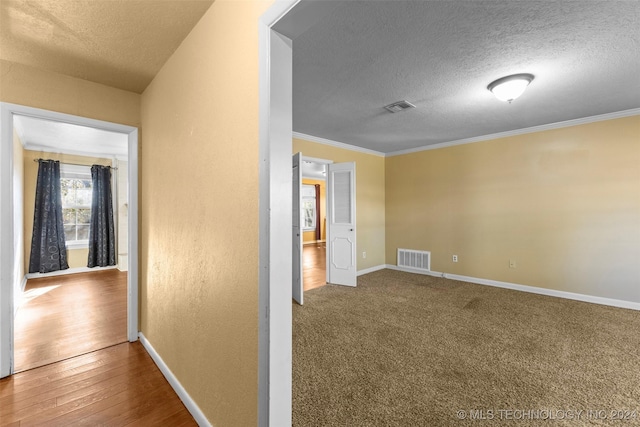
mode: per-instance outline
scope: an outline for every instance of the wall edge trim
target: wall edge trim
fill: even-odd
[[[520,135],[545,131],[609,120],[640,115],[640,107],[632,109],[576,119],[525,128],[464,139],[445,142],[419,147],[386,153],[384,157],[390,157],[443,148],[491,140]]]
[[[357,271],[356,275],[359,276],[367,274],[387,268],[386,264],[383,264],[360,270]]]
[[[21,281],[20,288],[23,293],[25,292],[26,285],[28,278],[25,274]]]
[[[445,273],[443,277],[453,280],[457,280],[467,282],[520,291],[548,296],[556,297],[584,302],[629,309],[640,311],[640,303],[590,295],[537,287],[533,286],[498,281],[487,279],[476,278],[467,276]]]
[[[211,427],[212,425],[198,406],[184,388],[141,331],[138,335],[141,343],[154,362],[158,367],[164,376],[199,426],[204,426]]]
[[[315,136],[309,135],[293,131],[293,137],[311,142],[332,146],[338,148],[369,154],[381,157],[385,157],[385,153],[352,145]]]
[[[560,298],[567,299],[596,304],[640,311],[640,303],[636,302],[576,293],[513,283],[453,274],[437,272],[421,272],[392,265],[386,265],[387,268],[394,270],[446,278],[452,280],[462,281],[475,284],[484,285],[519,291]]]

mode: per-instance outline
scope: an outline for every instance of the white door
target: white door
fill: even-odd
[[[329,164],[327,174],[328,193],[327,202],[328,206],[327,237],[327,282],[339,285],[356,286],[356,230],[355,179],[355,162]]]
[[[293,228],[292,239],[293,249],[292,278],[292,293],[293,299],[301,305],[303,304],[303,274],[302,269],[303,265],[302,261],[303,241],[302,227],[301,195],[302,178],[301,165],[301,153],[296,153],[293,157],[292,169],[293,175],[292,179],[293,183]]]

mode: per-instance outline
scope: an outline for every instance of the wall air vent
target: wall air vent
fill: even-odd
[[[412,104],[405,100],[403,100],[388,105],[384,107],[387,110],[392,113],[396,113],[402,111],[413,108],[416,106]]]
[[[399,248],[397,250],[397,263],[398,267],[403,267],[417,270],[426,271],[430,271],[430,251],[422,251]]]

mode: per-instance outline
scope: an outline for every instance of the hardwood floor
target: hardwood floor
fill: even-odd
[[[303,246],[303,287],[305,291],[326,285],[326,247],[325,243],[321,243],[317,244],[308,244]]]
[[[140,343],[136,342],[120,344],[42,367],[18,373],[0,381],[0,426],[28,426],[33,425],[56,426],[96,425],[105,426],[124,426],[128,425],[151,426],[155,425],[172,426],[196,426],[196,423]]]
[[[15,372],[21,371],[59,361],[127,341],[127,273],[115,269],[28,280],[24,296],[26,300],[19,309],[16,317],[14,339]]]

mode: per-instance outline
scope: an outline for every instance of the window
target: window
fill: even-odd
[[[84,247],[88,246],[89,233],[91,213],[92,193],[92,183],[90,167],[62,164],[61,167],[61,188],[63,219],[66,243],[68,247]]]
[[[303,230],[307,231],[310,230],[315,230],[316,226],[316,218],[317,216],[316,209],[315,185],[302,185],[301,200],[301,204],[303,224]]]

